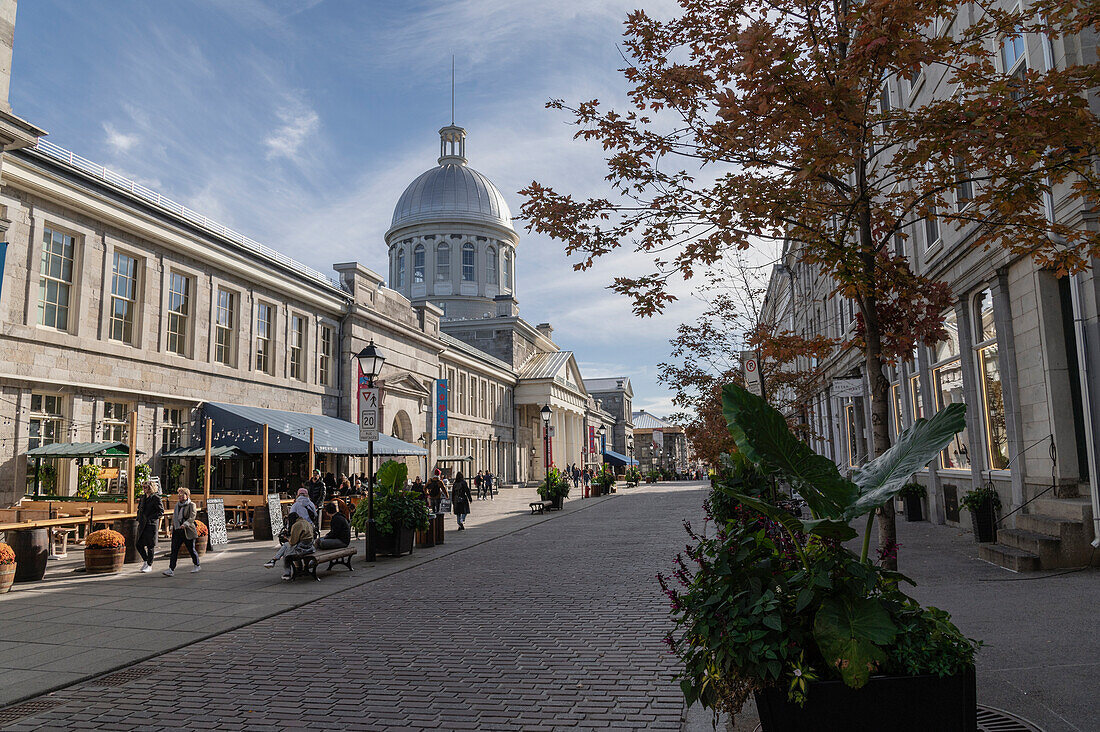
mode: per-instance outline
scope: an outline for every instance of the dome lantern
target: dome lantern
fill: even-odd
[[[452,164],[467,165],[465,154],[465,138],[466,134],[464,128],[452,125],[440,129],[439,133],[441,138],[440,145],[440,156],[438,160],[439,166]]]

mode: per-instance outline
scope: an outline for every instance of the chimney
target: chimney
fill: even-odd
[[[553,331],[553,329],[548,321],[547,323],[541,323],[536,326],[536,330],[542,335],[548,339],[551,339],[551,335]]]

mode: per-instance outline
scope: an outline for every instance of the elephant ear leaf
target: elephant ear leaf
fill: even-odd
[[[846,519],[851,520],[869,512],[884,504],[900,491],[914,473],[923,468],[953,439],[954,435],[965,427],[965,404],[958,403],[949,405],[929,419],[918,419],[914,425],[900,435],[894,445],[880,456],[866,464],[853,474],[853,480],[859,488],[859,498],[848,508]]]
[[[751,497],[741,494],[733,493],[733,497],[746,506],[755,510],[775,522],[780,524],[792,534],[800,532],[809,535],[814,535],[842,542],[854,538],[858,533],[845,522],[829,519],[802,520],[796,517],[788,511],[758,498]]]
[[[855,689],[861,688],[887,656],[881,647],[889,644],[894,640],[897,630],[882,603],[870,598],[858,598],[840,597],[825,599],[815,617],[814,634],[818,647],[827,663],[836,667],[846,685]]]
[[[730,432],[736,443],[739,451],[769,474],[778,474],[796,489],[816,517],[841,519],[850,505],[859,495],[855,484],[841,476],[835,464],[827,458],[818,454],[791,433],[782,415],[764,400],[735,384],[727,384],[723,390],[723,410]]]

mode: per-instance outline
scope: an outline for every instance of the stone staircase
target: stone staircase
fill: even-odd
[[[1016,528],[1004,528],[997,531],[997,543],[979,545],[979,555],[981,559],[1014,571],[1032,571],[1100,564],[1100,551],[1092,548],[1092,511],[1090,498],[1086,495],[1070,498],[1045,497],[1034,500],[1028,507],[1030,513],[1016,515]]]

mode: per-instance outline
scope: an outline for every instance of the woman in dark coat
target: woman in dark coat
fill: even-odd
[[[140,571],[144,573],[151,572],[160,518],[164,513],[161,497],[154,484],[146,481],[143,485],[143,495],[137,509],[138,533],[136,548],[143,561]]]
[[[470,489],[461,472],[456,474],[451,493],[453,514],[455,514],[458,522],[458,530],[464,530],[464,521],[470,512],[470,508],[472,497]]]

